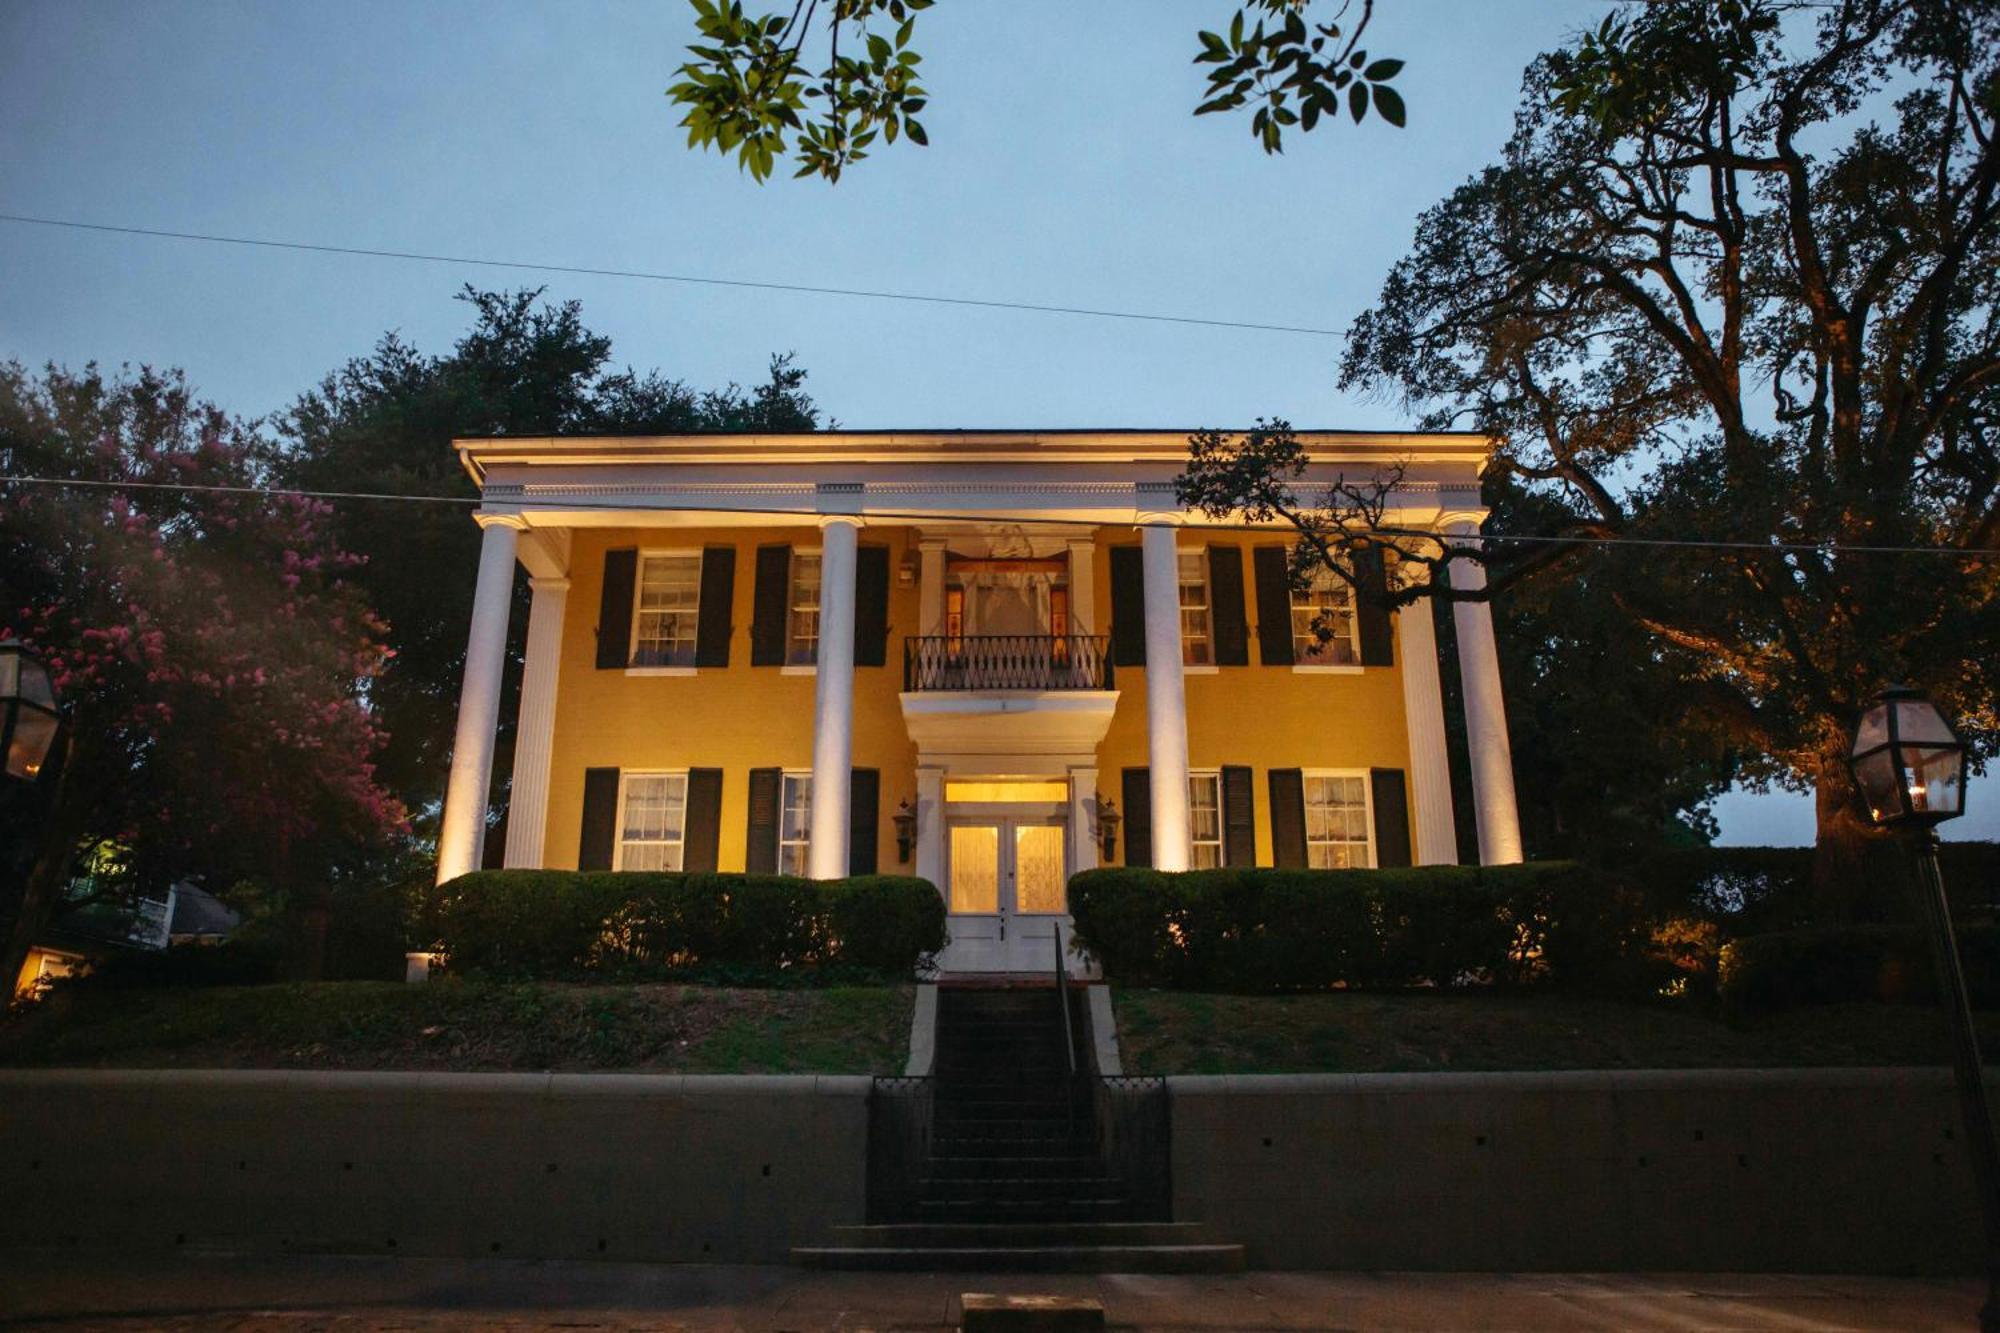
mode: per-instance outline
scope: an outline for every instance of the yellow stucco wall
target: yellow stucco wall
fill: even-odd
[[[720,767],[723,771],[719,864],[724,871],[744,868],[749,770],[756,767],[810,768],[815,678],[749,664],[756,547],[783,540],[805,549],[820,545],[817,527],[788,528],[657,531],[577,530],[574,536],[552,753],[544,864],[552,868],[575,868],[579,848],[584,770],[598,766],[625,769]],[[1393,667],[1369,667],[1352,674],[1303,673],[1259,665],[1253,540],[1217,540],[1242,547],[1253,665],[1192,672],[1187,678],[1190,765],[1199,770],[1246,764],[1255,770],[1258,863],[1272,863],[1267,776],[1270,768],[1409,768],[1398,634]],[[605,551],[621,547],[686,549],[728,544],[736,549],[730,665],[685,676],[645,676],[595,668],[596,638]],[[890,547],[889,643],[885,666],[856,668],[854,764],[881,770],[878,843],[882,871],[908,870],[897,862],[892,816],[900,801],[915,794],[915,753],[901,717],[902,640],[918,631],[918,589],[899,580],[897,570],[914,552],[910,528],[865,528],[862,542]],[[1120,770],[1147,764],[1144,669],[1118,669],[1119,705],[1098,757],[1100,792],[1122,802]],[[1111,606],[1109,549],[1139,543],[1138,529],[1106,528],[1099,533],[1095,566],[1097,633],[1108,633]],[[1182,550],[1197,549],[1207,538],[1193,531],[1182,537]]]

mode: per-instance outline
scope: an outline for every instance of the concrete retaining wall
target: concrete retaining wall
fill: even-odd
[[[0,1244],[67,1244],[469,1256],[597,1257],[691,1262],[784,1262],[790,1246],[824,1240],[827,1227],[864,1216],[867,1078],[854,1077],[727,1077],[39,1070],[0,1072]]]
[[[1978,1271],[1980,1229],[1949,1071],[1925,1069],[1171,1078],[1176,1216],[1212,1223],[1220,1236],[1247,1243],[1252,1267],[1394,1270],[1678,1270],[1903,1273]]]

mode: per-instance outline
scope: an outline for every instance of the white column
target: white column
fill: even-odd
[[[822,519],[821,581],[808,865],[808,874],[815,879],[841,878],[848,874],[851,794],[855,602],[859,518],[846,515]]]
[[[1142,543],[1146,684],[1153,867],[1173,872],[1188,869],[1191,855],[1191,825],[1184,670],[1181,643],[1176,527],[1157,522],[1144,528]]]
[[[1448,754],[1432,601],[1427,596],[1398,611],[1403,687],[1410,761],[1411,806],[1415,825],[1415,862],[1420,865],[1446,865],[1458,863]]]
[[[1069,566],[1069,598],[1071,633],[1079,635],[1094,635],[1097,622],[1095,611],[1094,539],[1073,539],[1067,543]]]
[[[1481,864],[1520,863],[1523,854],[1502,688],[1490,609],[1486,602],[1455,601],[1453,605]],[[1476,591],[1486,586],[1484,567],[1475,561],[1460,558],[1450,564],[1450,581],[1454,591]],[[1477,525],[1460,521],[1449,528],[1456,536],[1476,535]]]
[[[532,592],[518,720],[504,864],[509,868],[542,868],[554,720],[563,626],[569,579],[557,577],[530,578]]]
[[[487,517],[481,520],[484,530],[451,764],[438,838],[438,884],[479,868],[483,844],[516,554],[517,530],[511,519]]]
[[[944,634],[945,578],[946,539],[935,537],[925,537],[919,541],[919,634],[928,638]]]
[[[1069,834],[1070,840],[1068,873],[1072,875],[1098,867],[1100,844],[1096,813],[1096,795],[1098,771],[1095,767],[1072,767],[1068,769],[1069,785]]]
[[[917,825],[915,854],[915,874],[937,886],[949,906],[949,895],[945,879],[944,846],[944,769],[934,766],[920,766],[917,770]]]

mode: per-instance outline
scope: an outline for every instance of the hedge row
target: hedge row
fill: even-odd
[[[717,967],[761,969],[844,968],[906,975],[945,945],[945,911],[938,891],[925,879],[867,875],[825,882],[775,875],[504,870],[467,873],[434,890],[419,928],[453,972],[514,979],[631,978]]]
[[[1721,947],[1717,970],[1718,995],[1726,1013],[1743,1014],[1814,1004],[1859,1001],[1934,1003],[1937,997],[1935,964],[1924,932],[1913,926],[1853,925],[1809,928],[1749,936]],[[1955,933],[1968,990],[1975,1005],[1983,1008],[2000,1007],[2000,928],[1987,923],[1959,926]]]
[[[1514,866],[1349,870],[1228,869],[1175,873],[1129,868],[1092,869],[1071,879],[1070,894],[1077,943],[1097,957],[1108,977],[1122,983],[1192,989],[1261,992],[1356,986],[1514,984],[1541,981],[1581,988],[1626,988],[1670,968],[1648,955],[1649,936],[1632,894],[1576,863],[1550,862]]]

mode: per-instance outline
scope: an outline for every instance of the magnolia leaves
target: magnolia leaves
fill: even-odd
[[[794,6],[790,14],[746,15],[740,0],[691,0],[702,41],[686,48],[694,59],[679,68],[683,79],[666,90],[670,102],[688,108],[680,123],[688,132],[688,146],[731,154],[759,183],[769,178],[778,159],[796,151],[799,163],[795,177],[817,175],[836,183],[845,166],[864,159],[878,138],[892,144],[901,136],[925,146],[929,137],[916,117],[928,100],[915,72],[923,57],[909,47],[917,15],[935,0],[834,0],[829,6],[826,59],[816,73],[805,69],[802,57],[819,4]],[[869,27],[877,17],[896,26],[888,36]]]
[[[1209,66],[1207,100],[1197,107],[1195,115],[1237,110],[1255,104],[1251,128],[1267,155],[1282,152],[1283,130],[1296,126],[1301,133],[1313,131],[1323,116],[1345,112],[1358,124],[1372,111],[1399,129],[1407,123],[1404,101],[1388,83],[1405,67],[1402,59],[1374,58],[1358,45],[1372,15],[1372,0],[1365,3],[1353,29],[1344,33],[1339,23],[1309,24],[1304,16],[1312,0],[1254,0],[1236,13],[1226,34],[1199,32],[1201,48],[1193,63]],[[1250,14],[1257,9],[1265,12],[1249,29]],[[1341,4],[1336,19],[1350,6]]]

